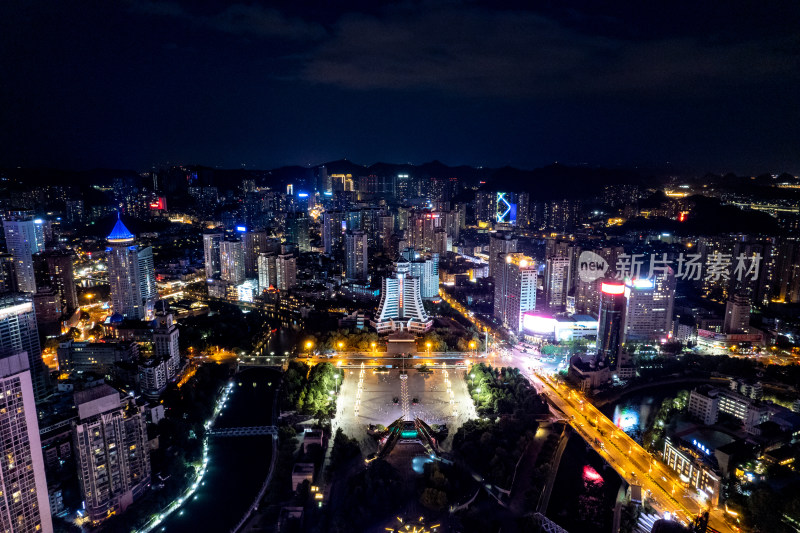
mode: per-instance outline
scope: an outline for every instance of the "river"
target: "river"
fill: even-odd
[[[164,521],[157,531],[196,533],[208,531],[227,533],[240,519],[252,503],[268,474],[272,450],[271,437],[267,436],[244,437],[210,438],[208,470],[200,486],[191,499]],[[229,398],[226,406],[216,421],[215,428],[268,425],[273,425],[272,414],[275,389],[279,384],[280,372],[264,368],[251,368],[241,372],[234,377],[234,389]]]
[[[622,481],[618,474],[595,452],[585,443],[579,434],[573,433],[561,459],[546,515],[571,533],[591,533],[611,530],[613,519],[613,506]],[[677,395],[680,390],[690,389],[692,385],[673,385],[657,386],[622,396],[618,401],[604,406],[601,411],[641,444],[641,436],[649,427],[663,400]]]

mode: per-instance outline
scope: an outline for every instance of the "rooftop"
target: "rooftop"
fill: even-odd
[[[107,238],[108,241],[113,243],[116,242],[130,242],[134,240],[134,236],[127,228],[122,222],[118,214],[118,219],[114,227],[111,232]]]

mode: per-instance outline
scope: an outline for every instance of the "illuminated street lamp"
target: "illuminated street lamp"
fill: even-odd
[[[374,342],[372,342],[371,345],[373,353],[373,357],[374,355],[375,357],[377,349],[376,351],[377,344]]]
[[[309,358],[311,354],[311,350],[313,347],[313,342],[309,340],[305,343],[305,347],[308,353]]]
[[[476,343],[473,339],[469,344],[470,349],[472,350],[474,355],[476,355]]]
[[[432,346],[430,342],[428,342],[426,343],[428,354],[429,358],[430,357],[431,351],[431,346]]]
[[[340,352],[342,351],[344,346],[344,342],[340,342],[342,341],[338,342],[338,345],[337,345]]]

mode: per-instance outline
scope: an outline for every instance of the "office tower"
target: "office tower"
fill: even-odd
[[[98,524],[112,515],[121,513],[148,490],[151,475],[147,444],[147,437],[144,408],[136,405],[133,399],[127,396],[122,401],[119,392],[107,385],[101,385],[75,393],[75,401],[78,411],[78,420],[73,422],[73,438],[77,469],[87,517],[92,524]]]
[[[426,313],[422,302],[420,280],[410,275],[410,264],[406,261],[399,261],[396,266],[396,272],[394,276],[382,279],[381,299],[373,325],[379,334],[389,333],[393,331],[408,331],[412,333],[422,333],[429,330],[433,326],[433,321]]]
[[[424,256],[416,251],[412,248],[405,248],[400,254],[402,258],[409,262],[409,271],[411,276],[420,279],[420,290],[422,299],[438,297],[439,283],[439,254],[432,254],[429,256]]]
[[[153,334],[154,356],[166,361],[168,371],[167,378],[172,380],[177,374],[180,367],[179,331],[173,320],[173,315],[162,311],[156,314],[156,322]]]
[[[301,212],[296,212],[287,214],[286,225],[286,241],[295,243],[300,252],[310,252],[309,225],[309,220],[305,213]]]
[[[322,230],[322,236],[324,251],[326,255],[330,256],[337,255],[341,252],[343,244],[343,237],[345,229],[345,213],[341,211],[327,211],[323,213]]]
[[[243,248],[244,260],[245,278],[250,279],[257,278],[258,272],[257,263],[258,255],[266,250],[268,239],[266,231],[249,231],[243,234]]]
[[[138,248],[134,243],[134,237],[124,225],[119,218],[107,240],[110,246],[106,248],[108,263],[108,275],[114,312],[130,319],[143,319],[145,315],[145,309],[142,297],[142,282]]]
[[[25,352],[28,358],[27,368],[30,370],[34,395],[37,402],[42,400],[47,394],[49,382],[49,376],[48,371],[42,360],[40,344],[32,296],[28,294],[15,293],[0,295],[0,358],[6,357]]]
[[[489,277],[495,277],[495,272],[505,259],[500,255],[517,252],[517,240],[510,232],[500,231],[495,231],[490,233],[489,254]]]
[[[349,280],[366,280],[368,277],[368,250],[367,235],[361,231],[348,231],[345,237],[346,245],[345,263],[346,265],[346,278]]]
[[[544,290],[545,306],[550,310],[554,312],[564,311],[566,304],[566,299],[571,283],[571,258],[564,256],[553,256],[547,258],[545,269]]]
[[[220,278],[234,285],[240,285],[245,279],[243,244],[241,240],[224,240],[220,242]]]
[[[208,279],[218,279],[221,274],[220,249],[220,244],[225,236],[221,233],[208,233],[203,235],[203,241],[206,277]]]
[[[324,165],[317,168],[317,190],[321,192],[332,192],[332,186],[331,179],[328,173],[327,169]]]
[[[0,293],[18,292],[14,258],[11,254],[5,253],[0,253]]]
[[[24,352],[0,357],[0,406],[0,427],[2,431],[0,442],[0,452],[2,471],[0,478],[0,530],[18,533],[52,533],[53,529],[42,449],[39,433],[32,378],[28,357]]]
[[[19,218],[5,218],[3,222],[7,251],[13,256],[15,265],[16,282],[19,292],[34,293],[36,290],[33,258],[33,254],[42,251],[44,247],[37,242],[37,232],[34,220]]]
[[[530,197],[528,193],[524,192],[520,192],[515,194],[516,205],[517,207],[516,226],[522,228],[527,228],[530,224]]]
[[[258,257],[258,286],[260,293],[271,288],[277,288],[277,255],[274,253],[261,253]]]
[[[724,333],[732,334],[739,333],[748,333],[750,325],[750,316],[751,306],[750,301],[746,296],[737,293],[726,302],[726,307],[723,330]]]
[[[66,314],[70,314],[78,308],[78,300],[73,265],[74,255],[71,251],[53,250],[34,255],[34,261],[37,287],[46,286],[52,287],[59,293],[62,311]]]
[[[600,284],[600,305],[598,315],[598,329],[596,345],[598,352],[598,359],[612,369],[616,368],[623,335],[623,323],[625,316],[625,307],[626,303],[625,292],[626,286],[621,282],[610,280],[602,280]]]
[[[664,341],[669,338],[672,329],[674,300],[676,281],[671,267],[667,272],[661,274],[651,279],[635,279],[627,281],[625,291],[626,305],[623,341]]]
[[[288,291],[296,285],[296,258],[289,254],[282,254],[277,257],[276,262],[277,270],[276,279],[278,291]]]
[[[520,253],[502,254],[503,261],[498,265],[495,283],[494,316],[506,327],[516,334],[521,331],[523,314],[527,311],[534,310],[536,303],[537,269],[533,259]]]

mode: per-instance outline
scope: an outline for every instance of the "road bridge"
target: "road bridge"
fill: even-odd
[[[545,375],[536,374],[526,376],[540,385],[536,388],[544,393],[552,407],[564,413],[567,421],[600,456],[630,485],[639,485],[649,494],[648,501],[662,514],[667,512],[688,525],[698,516],[707,511],[710,516],[709,529],[727,533],[734,533],[732,529],[724,519],[722,511],[715,509],[708,496],[692,487],[686,486],[677,473],[646,450],[610,420],[595,406],[579,392]]]
[[[272,435],[277,435],[277,426],[251,426],[249,427],[221,428],[217,429],[213,429],[208,432],[210,436],[223,437],[259,436]]]

